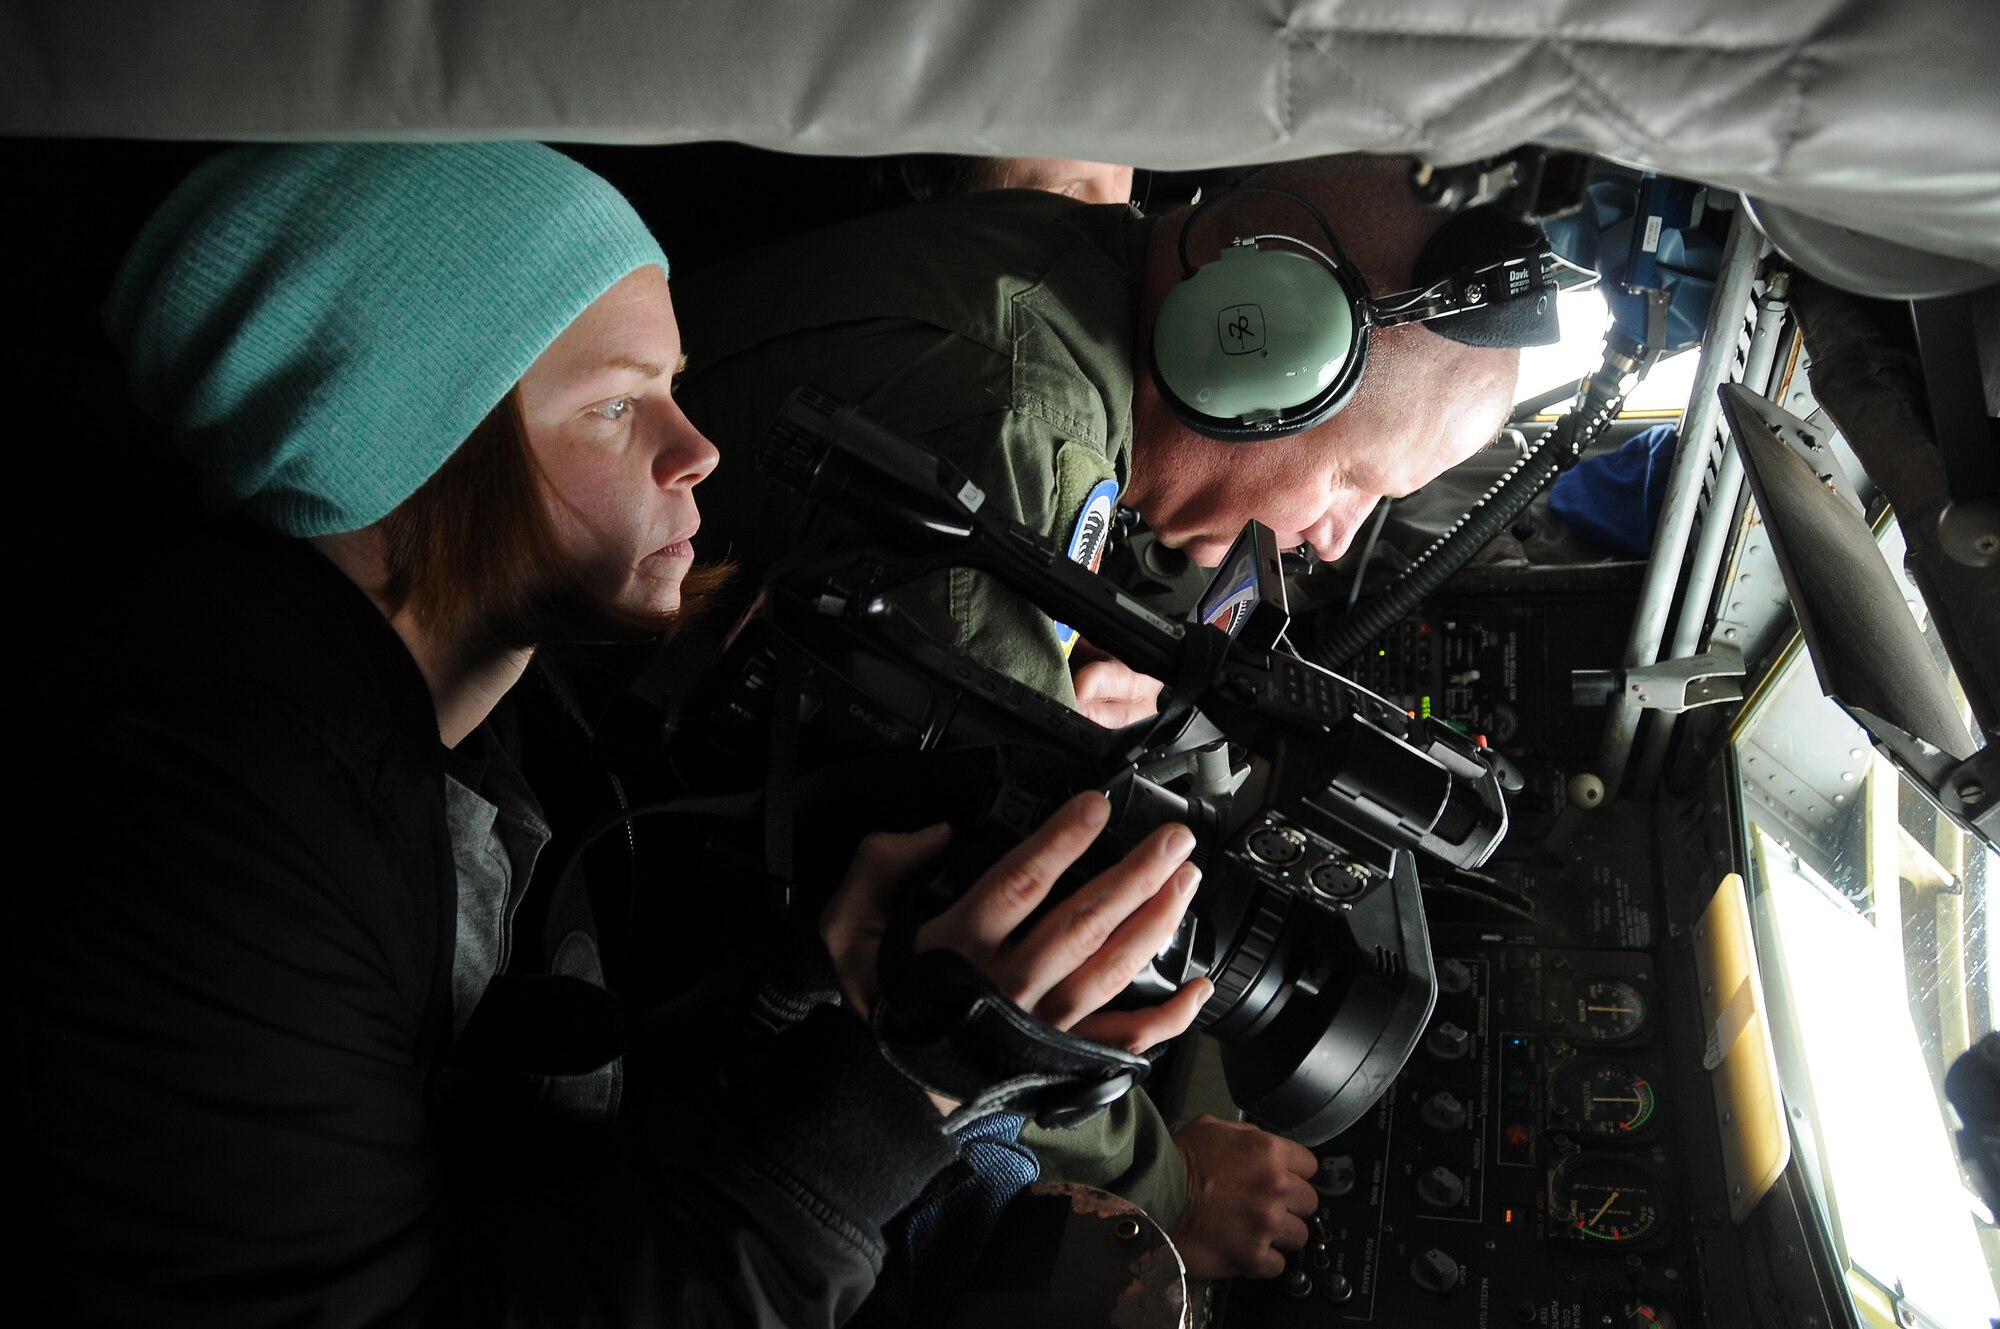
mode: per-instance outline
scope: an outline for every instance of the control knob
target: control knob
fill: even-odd
[[[1417,1186],[1419,1198],[1428,1204],[1438,1208],[1454,1208],[1463,1201],[1466,1189],[1464,1181],[1449,1169],[1441,1165],[1433,1168],[1419,1179]]]
[[[1441,1021],[1425,1036],[1424,1047],[1434,1056],[1442,1060],[1457,1060],[1463,1058],[1470,1049],[1471,1037],[1466,1030],[1449,1021]]]
[[[1311,1182],[1319,1192],[1329,1198],[1339,1198],[1351,1193],[1356,1184],[1357,1174],[1354,1159],[1349,1155],[1331,1155],[1321,1158],[1319,1169]]]
[[[1440,1091],[1425,1101],[1420,1109],[1420,1117],[1424,1123],[1434,1129],[1447,1132],[1456,1131],[1464,1127],[1468,1118],[1468,1112],[1465,1104],[1449,1091]]]
[[[1440,1294],[1448,1292],[1458,1285],[1460,1278],[1460,1267],[1455,1259],[1438,1248],[1429,1248],[1413,1259],[1410,1270],[1413,1281],[1424,1290]]]

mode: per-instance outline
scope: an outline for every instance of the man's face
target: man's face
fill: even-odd
[[[1133,166],[1078,159],[1044,158],[994,158],[975,171],[967,185],[968,192],[995,189],[1038,189],[1071,197],[1087,203],[1126,203],[1131,200],[1134,170]]]
[[[1317,429],[1285,439],[1247,443],[1224,443],[1196,435],[1174,417],[1148,377],[1139,386],[1131,481],[1121,501],[1139,512],[1159,539],[1204,566],[1217,565],[1246,521],[1258,519],[1274,531],[1282,548],[1307,544],[1324,560],[1339,558],[1379,500],[1409,494],[1477,451],[1498,431],[1512,384],[1512,368],[1499,361],[1518,354],[1485,352],[1475,362],[1459,353],[1465,350],[1417,329],[1397,329],[1376,338],[1362,387],[1346,408]]]

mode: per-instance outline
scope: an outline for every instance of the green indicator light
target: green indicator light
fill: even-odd
[[[1426,695],[1420,699],[1420,717],[1425,718],[1431,717],[1432,712],[1432,702],[1430,697]]]

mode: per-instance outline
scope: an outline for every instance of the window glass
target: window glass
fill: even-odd
[[[1938,1326],[1983,1326],[2000,1314],[2000,1242],[1957,1157],[1953,1135],[1960,1123],[1941,1090],[1945,1070],[2000,1019],[1995,993],[1990,899],[2000,858],[1937,811],[1925,793],[1874,752],[1865,733],[1820,691],[1810,660],[1796,643],[1736,724],[1733,756],[1746,836],[1758,950],[1798,1162],[1816,1187],[1850,1279],[1902,1296],[1910,1308]],[[1912,607],[1943,660],[1921,603]],[[1891,522],[1884,536],[1900,547]]]
[[[1563,384],[1574,384],[1594,371],[1602,360],[1604,335],[1610,324],[1609,309],[1596,289],[1566,290],[1557,296],[1561,339],[1556,345],[1524,348],[1514,400],[1520,403]],[[1659,412],[1678,416],[1687,406],[1698,358],[1697,350],[1691,349],[1660,359],[1626,402],[1624,414]],[[1545,409],[1544,415],[1559,414],[1568,407],[1565,402]]]

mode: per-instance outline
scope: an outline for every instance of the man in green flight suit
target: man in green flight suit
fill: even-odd
[[[1153,317],[1179,278],[1184,211],[1147,219],[1125,205],[1089,205],[1037,191],[1003,191],[935,201],[817,231],[683,277],[675,293],[693,359],[681,391],[686,414],[734,461],[710,479],[702,546],[730,554],[760,575],[794,535],[791,499],[765,488],[751,461],[785,397],[806,382],[858,405],[866,416],[951,460],[986,493],[985,507],[1047,533],[1086,566],[1101,559],[1115,505],[1135,510],[1162,542],[1212,566],[1249,519],[1264,521],[1286,546],[1311,545],[1323,559],[1337,558],[1379,499],[1411,492],[1484,445],[1506,420],[1519,350],[1462,345],[1415,324],[1377,332],[1355,397],[1329,421],[1294,438],[1228,443],[1194,433],[1166,405],[1147,370]],[[1049,1176],[1098,1184],[1132,1198],[1168,1228],[1194,1276],[1274,1275],[1305,1240],[1316,1160],[1309,1150],[1249,1126],[1201,1117],[1173,1137],[1148,1099],[1136,1092],[1082,1128],[1023,1132]],[[1074,634],[983,575],[956,569],[920,586],[905,607],[965,651],[1110,725],[1151,711],[1157,686],[1114,661],[1073,658]],[[1346,156],[1269,167],[1245,183],[1297,193],[1331,219],[1343,248],[1377,295],[1406,288],[1419,250],[1444,219],[1411,200],[1405,160]],[[1248,196],[1210,210],[1188,231],[1190,255],[1198,265],[1234,237],[1275,232],[1314,237],[1309,216],[1281,198]]]

